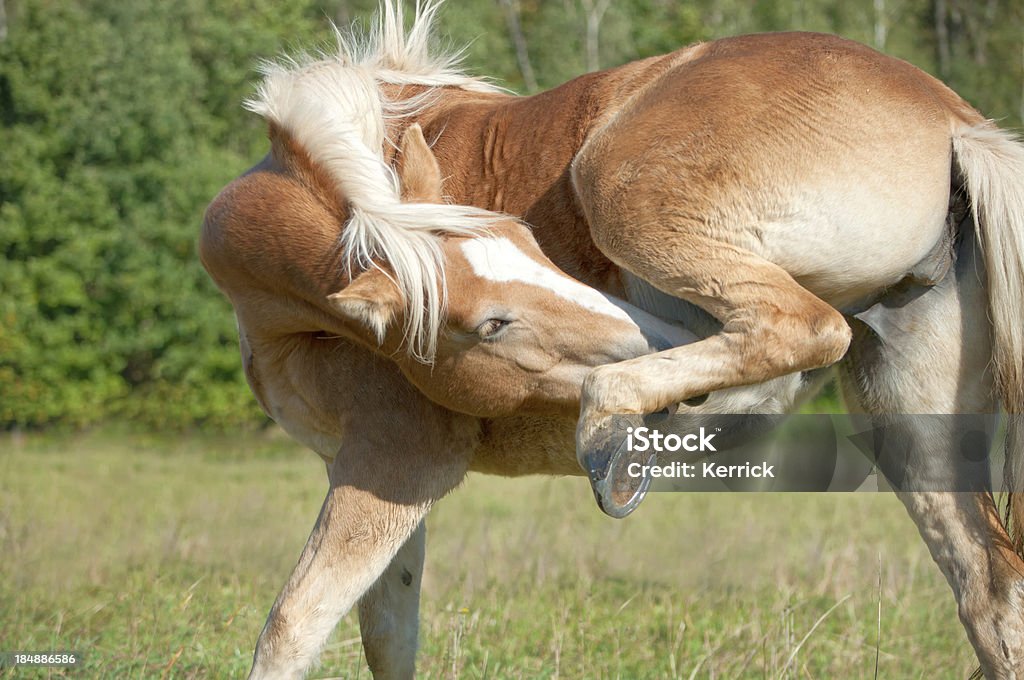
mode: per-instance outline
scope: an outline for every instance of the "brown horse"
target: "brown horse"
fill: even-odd
[[[426,5],[406,35],[399,11],[386,2],[379,27],[364,43],[342,37],[339,55],[271,67],[251,108],[271,120],[272,154],[224,191],[208,212],[202,243],[203,261],[237,308],[246,373],[265,410],[330,460],[331,491],[299,565],[276,603],[257,648],[253,677],[300,676],[337,620],[358,599],[367,658],[377,675],[410,675],[423,536],[420,522],[431,502],[455,486],[468,467],[500,473],[565,472],[566,410],[581,402],[577,453],[590,470],[615,463],[608,436],[611,414],[645,414],[714,392],[705,403],[680,408],[709,410],[718,392],[765,381],[765,411],[794,402],[801,380],[795,373],[841,362],[850,407],[874,413],[990,413],[999,402],[1016,414],[1024,400],[1024,149],[939,82],[905,63],[830,35],[780,34],[720,40],[580,78],[535,97],[520,98],[498,91],[426,52],[434,5]],[[1024,667],[1023,571],[988,491],[900,495],[957,597],[962,620],[988,677],[1012,677]],[[436,204],[433,211],[403,208],[390,168],[395,140],[417,139],[420,124],[436,155],[418,154],[432,178],[436,161],[447,198],[520,217],[536,227],[531,235],[486,213]],[[695,330],[705,339],[680,344],[635,313],[606,335],[611,308],[597,302],[565,306],[557,285],[530,285],[530,273],[553,264],[577,280]],[[877,310],[893,308],[890,289],[927,288],[879,325]],[[946,447],[941,431],[907,432],[917,447]],[[510,282],[539,295],[506,311]],[[410,187],[425,173],[401,169]],[[574,369],[551,373],[562,355]],[[537,454],[523,455],[532,436]],[[377,352],[377,359],[341,338]],[[886,334],[894,319],[902,333]]]
[[[200,244],[203,263],[235,307],[245,375],[262,408],[290,434],[319,453],[327,463],[331,489],[300,561],[274,606],[257,648],[252,677],[301,677],[340,617],[358,601],[366,655],[376,677],[405,677],[413,674],[424,529],[421,522],[433,502],[458,485],[468,469],[497,474],[583,474],[573,455],[573,435],[582,381],[594,366],[696,341],[699,336],[571,279],[553,265],[521,222],[504,216],[440,203],[441,171],[416,125],[404,132],[395,181],[378,187],[378,210],[446,233],[412,232],[429,238],[444,273],[445,307],[432,321],[431,364],[422,362],[408,342],[410,311],[390,262],[373,263],[351,276],[346,250],[337,248],[355,208],[291,134],[271,125],[271,152],[263,162],[225,189],[209,208]],[[817,384],[793,374],[764,384],[715,392],[691,413],[786,413]],[[463,412],[442,409],[408,386],[410,381],[431,397]],[[465,413],[508,413],[506,418],[482,420]],[[371,347],[389,359],[385,362],[351,342]]]

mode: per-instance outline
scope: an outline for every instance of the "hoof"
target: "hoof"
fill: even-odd
[[[609,516],[619,519],[627,516],[638,507],[646,495],[652,479],[645,475],[630,475],[627,470],[632,463],[646,465],[655,462],[656,456],[649,452],[640,453],[627,451],[626,427],[643,425],[643,416],[632,416],[615,416],[593,429],[591,436],[577,442],[578,457],[588,475],[595,498],[600,509]]]

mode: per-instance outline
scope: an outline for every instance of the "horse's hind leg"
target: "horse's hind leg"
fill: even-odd
[[[975,479],[964,478],[960,442],[961,428],[953,418],[899,414],[993,413],[997,409],[992,379],[987,368],[991,352],[984,292],[978,283],[973,260],[973,239],[966,234],[956,273],[911,302],[868,314],[872,328],[857,322],[850,352],[841,364],[843,389],[851,410],[861,409],[874,415],[874,420],[899,439],[899,449],[908,464],[887,471],[902,476],[900,497],[955,594],[961,619],[987,678],[1018,678],[1024,675],[1024,563],[1016,556],[993,501],[987,472]],[[927,492],[906,492],[927,487]]]
[[[591,228],[598,246],[616,263],[660,289],[699,306],[722,322],[721,332],[698,342],[594,369],[586,378],[581,397],[581,414],[577,437],[577,452],[584,469],[589,471],[603,510],[617,516],[636,501],[621,502],[615,495],[606,493],[608,471],[622,467],[616,460],[620,438],[612,427],[616,414],[646,414],[717,390],[765,382],[784,375],[829,366],[845,355],[851,332],[842,314],[798,284],[785,270],[751,251],[700,234],[700,225],[675,225],[679,230],[630,239],[621,233],[618,226],[594,222]]]
[[[425,555],[426,525],[421,523],[378,580],[360,599],[358,608],[361,636],[368,664],[376,680],[387,678],[405,678],[414,676],[418,633],[418,616],[421,580]]]

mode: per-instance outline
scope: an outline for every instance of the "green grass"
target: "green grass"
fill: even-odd
[[[422,613],[420,676],[434,678],[874,678],[879,601],[882,607],[878,678],[966,677],[974,659],[956,617],[952,595],[896,499],[889,494],[801,495],[655,494],[625,522],[601,516],[583,479],[502,479],[474,476],[431,514]],[[126,435],[60,439],[0,439],[0,650],[72,649],[84,653],[84,667],[66,675],[89,678],[244,678],[265,615],[301,549],[327,487],[320,459],[275,434],[217,439],[194,437],[170,441]],[[312,677],[368,678],[354,614],[343,620]],[[0,677],[58,677],[63,672],[18,669]]]

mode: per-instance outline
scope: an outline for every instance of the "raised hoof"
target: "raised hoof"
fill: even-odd
[[[617,416],[597,429],[587,442],[578,442],[580,460],[588,475],[595,498],[600,509],[609,516],[619,519],[631,514],[640,504],[646,495],[652,479],[647,475],[629,475],[628,470],[630,464],[650,465],[657,457],[649,452],[640,453],[627,451],[626,428],[631,425],[635,427],[643,424],[643,416]]]

